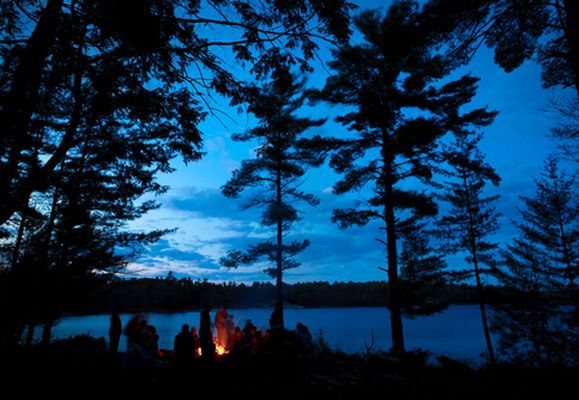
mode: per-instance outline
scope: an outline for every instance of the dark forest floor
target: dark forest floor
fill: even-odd
[[[411,354],[402,359],[382,354],[361,356],[328,351],[303,354],[286,351],[271,352],[263,354],[229,355],[210,362],[198,360],[188,369],[179,369],[168,363],[151,368],[135,369],[122,368],[122,355],[114,355],[101,351],[85,351],[52,346],[46,349],[0,351],[1,381],[4,392],[10,386],[24,390],[41,388],[45,394],[75,388],[77,394],[90,394],[95,391],[107,391],[114,394],[121,390],[153,392],[166,394],[178,392],[194,398],[292,398],[315,397],[339,399],[360,399],[366,396],[377,396],[390,399],[483,399],[487,400],[506,399],[548,399],[573,398],[578,389],[579,369],[540,370],[509,366],[486,367],[475,371],[458,362],[447,359],[439,366],[425,364],[423,355]]]

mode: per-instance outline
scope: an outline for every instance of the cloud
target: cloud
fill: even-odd
[[[141,219],[135,226],[143,230],[178,227],[177,231],[149,248],[144,257],[130,266],[131,272],[145,276],[164,275],[170,270],[181,276],[217,281],[230,280],[247,282],[269,280],[263,270],[269,266],[265,263],[239,267],[234,270],[226,269],[219,264],[219,259],[229,251],[236,249],[243,250],[249,245],[274,236],[275,232],[272,228],[260,225],[260,211],[256,209],[240,210],[243,199],[228,199],[216,188],[181,187],[171,191],[163,201],[162,207]],[[321,190],[317,193],[321,201],[317,207],[304,206],[300,215],[303,219],[295,223],[285,239],[290,240],[308,238],[312,244],[296,258],[303,263],[300,267],[286,272],[286,281],[339,280],[365,281],[386,279],[385,274],[377,268],[386,266],[384,247],[373,238],[384,235],[378,223],[342,230],[330,221],[333,209],[353,206],[362,194],[358,193],[340,196]],[[502,213],[502,227],[494,238],[500,242],[509,241],[515,232],[509,219],[515,217],[519,194],[532,194],[535,186],[530,176],[535,167],[513,165],[509,167],[509,176],[498,189],[490,189],[488,194],[501,193],[502,197],[497,203],[497,210]],[[448,259],[450,267],[463,267],[462,257],[455,256]]]
[[[228,135],[218,135],[220,136],[215,136],[209,139],[205,140],[205,150],[212,155],[215,160],[215,163],[221,167],[228,174],[232,172],[240,166],[240,161],[233,159],[231,153],[227,150],[228,148],[227,144],[231,141]]]
[[[215,281],[228,280],[245,281],[270,280],[264,271],[269,265],[265,262],[230,270],[219,265],[219,259],[230,250],[237,249],[243,250],[249,245],[274,236],[275,232],[272,227],[265,227],[259,224],[260,210],[240,210],[240,200],[225,198],[219,190],[210,188],[181,187],[171,191],[163,201],[160,209],[151,212],[132,225],[132,229],[145,230],[175,227],[179,229],[148,248],[146,254],[127,268],[130,273],[143,276],[162,276],[173,270],[176,275]],[[322,203],[316,207],[304,206],[301,220],[293,226],[286,240],[309,238],[311,246],[297,258],[303,264],[299,268],[286,271],[287,281],[322,280],[339,280],[345,277],[354,280],[363,280],[384,278],[375,267],[383,264],[383,252],[379,244],[371,238],[378,233],[377,227],[371,226],[343,231],[330,221],[333,208],[347,206],[351,200],[346,197],[321,192]]]

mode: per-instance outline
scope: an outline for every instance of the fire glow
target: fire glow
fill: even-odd
[[[215,352],[218,356],[222,356],[228,353],[229,351],[215,340],[214,339],[215,348]]]
[[[216,337],[213,337],[213,342],[215,346],[215,354],[218,356],[223,356],[229,353],[229,350],[225,347],[221,345],[218,341]],[[195,349],[197,356],[202,356],[202,351],[201,347],[199,347]]]

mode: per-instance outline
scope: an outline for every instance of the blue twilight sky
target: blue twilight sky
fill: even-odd
[[[194,279],[246,282],[269,280],[263,272],[265,263],[229,270],[219,266],[218,259],[230,249],[242,249],[249,243],[271,236],[274,232],[259,225],[259,211],[239,209],[241,201],[225,198],[219,190],[243,159],[251,157],[255,143],[239,143],[231,141],[231,134],[251,127],[256,122],[252,116],[227,107],[227,102],[216,99],[214,104],[230,116],[218,118],[210,115],[201,127],[204,134],[206,156],[199,162],[185,166],[181,161],[174,161],[175,173],[159,176],[159,182],[172,188],[159,199],[161,207],[131,224],[131,228],[139,230],[166,228],[178,228],[177,232],[169,235],[147,249],[141,258],[128,266],[128,273],[139,276],[164,276],[171,270],[178,276],[189,276]],[[496,239],[504,243],[514,234],[511,220],[517,217],[518,195],[531,195],[534,191],[533,179],[541,172],[544,160],[556,150],[556,144],[549,136],[551,127],[557,122],[548,109],[550,103],[574,95],[574,91],[559,89],[542,89],[540,79],[541,67],[533,62],[526,62],[514,72],[507,74],[494,64],[492,51],[482,48],[469,65],[456,72],[456,76],[469,72],[481,78],[478,93],[471,107],[487,106],[500,112],[494,123],[485,130],[481,147],[502,178],[499,192],[502,196],[496,206],[501,215],[501,226]],[[338,229],[330,220],[332,209],[352,206],[361,194],[333,195],[330,188],[338,177],[327,165],[309,172],[302,188],[320,197],[321,203],[315,208],[303,207],[303,220],[293,226],[291,236],[310,239],[311,246],[298,257],[303,266],[286,272],[287,282],[319,280],[348,281],[385,280],[385,274],[376,268],[384,266],[384,248],[372,238],[381,234],[375,225],[345,230]],[[342,136],[349,135],[344,127],[331,121],[341,110],[324,105],[303,108],[301,113],[315,118],[328,117],[328,122],[311,133]],[[314,62],[315,71],[309,78],[309,87],[321,87],[329,74],[322,62]],[[226,50],[222,50],[222,57],[233,70],[245,76],[243,68],[232,61]],[[360,10],[380,7],[388,3],[359,1]],[[330,59],[329,47],[321,43],[320,58],[326,62]],[[447,259],[451,267],[460,268],[463,262],[459,256]],[[222,37],[225,32],[208,32]]]

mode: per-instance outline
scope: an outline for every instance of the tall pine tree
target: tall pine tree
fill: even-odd
[[[466,253],[465,261],[473,267],[454,272],[457,278],[464,279],[474,276],[479,298],[479,306],[489,361],[494,364],[496,359],[492,342],[485,301],[483,297],[483,282],[482,277],[484,264],[492,268],[497,244],[489,241],[488,237],[495,233],[498,228],[497,214],[492,204],[499,196],[484,196],[484,190],[488,183],[499,185],[500,178],[492,167],[484,159],[484,155],[477,147],[482,135],[465,131],[460,131],[455,134],[453,143],[444,147],[443,156],[448,165],[449,169],[443,169],[442,173],[446,178],[440,198],[450,206],[448,213],[440,219],[439,226],[446,239],[446,250],[450,253]]]
[[[578,208],[575,192],[576,186],[574,176],[569,176],[559,170],[554,158],[547,160],[545,172],[536,182],[537,188],[534,197],[521,197],[524,207],[519,210],[522,221],[515,223],[519,234],[504,252],[503,263],[495,272],[498,279],[520,299],[515,304],[498,307],[496,324],[500,334],[502,351],[512,360],[539,366],[553,366],[578,362],[579,324],[578,294],[576,281],[578,272],[577,242],[579,237]]]
[[[321,165],[325,158],[326,148],[330,143],[318,137],[307,139],[302,136],[308,129],[322,125],[325,121],[296,116],[296,112],[304,104],[303,87],[304,83],[288,73],[280,76],[271,86],[264,88],[249,110],[260,120],[259,125],[241,134],[234,135],[233,139],[239,141],[258,141],[258,146],[255,158],[244,161],[227,184],[221,189],[227,197],[238,197],[245,189],[251,189],[252,196],[244,207],[259,207],[263,209],[261,224],[275,227],[275,239],[265,241],[252,245],[244,252],[237,250],[231,251],[221,260],[223,265],[231,267],[252,263],[264,258],[273,265],[265,271],[276,280],[278,304],[283,304],[283,272],[301,265],[293,257],[305,249],[309,244],[309,240],[296,240],[285,242],[284,239],[292,224],[299,219],[299,211],[294,205],[297,200],[313,206],[318,204],[318,198],[299,189],[301,179],[306,172],[308,167]]]
[[[374,220],[381,224],[386,233],[384,238],[377,239],[386,246],[393,352],[400,353],[405,352],[402,322],[397,243],[400,230],[422,217],[435,215],[438,209],[431,196],[425,192],[402,187],[402,183],[411,178],[428,183],[432,176],[432,153],[436,147],[436,140],[448,132],[472,125],[478,126],[490,123],[493,115],[482,108],[462,115],[458,110],[474,96],[478,79],[468,76],[443,84],[439,81],[449,74],[451,67],[444,57],[434,52],[431,32],[426,32],[421,28],[417,3],[413,1],[395,1],[383,18],[376,12],[364,12],[354,21],[363,38],[362,44],[342,46],[333,52],[334,59],[329,63],[334,72],[322,90],[312,93],[312,98],[349,107],[351,111],[335,119],[356,134],[353,138],[343,141],[342,148],[331,158],[331,166],[345,177],[334,186],[335,193],[342,194],[368,187],[372,193],[356,208],[335,210],[333,220],[341,226],[364,225]]]

